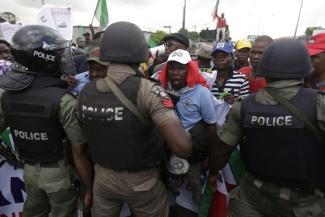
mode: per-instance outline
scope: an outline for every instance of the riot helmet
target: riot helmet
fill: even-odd
[[[115,63],[137,64],[147,61],[149,55],[149,51],[148,46],[143,33],[139,27],[132,23],[128,22],[117,22],[110,25],[105,31],[101,41],[100,50],[100,60]]]
[[[66,40],[56,31],[48,27],[39,25],[31,25],[20,28],[13,36],[11,45],[11,52],[14,58],[14,62],[11,68],[11,71],[5,74],[0,80],[0,87],[6,90],[21,90],[29,86],[32,82],[34,77],[39,75],[59,77],[63,74],[68,75],[75,74],[75,69],[73,63],[71,52],[71,42]]]
[[[264,52],[259,65],[256,72],[256,76],[259,76],[269,78],[292,79],[309,77],[312,71],[312,66],[311,61],[306,48],[304,44],[296,39],[288,38],[282,38],[274,41]]]
[[[14,35],[12,39],[12,44],[11,51],[14,58],[14,63],[12,69],[19,72],[33,74],[55,75],[59,76],[62,74],[75,74],[75,71],[72,59],[71,50],[71,42],[66,40],[56,31],[46,26],[36,25],[29,25],[31,26],[26,26],[18,30]]]

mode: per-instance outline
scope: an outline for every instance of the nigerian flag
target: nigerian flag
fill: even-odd
[[[4,147],[9,149],[14,156],[18,159],[20,159],[19,156],[18,150],[16,148],[15,144],[14,144],[10,129],[9,127],[7,128],[0,134],[0,138],[1,142]]]
[[[99,23],[102,28],[106,28],[108,25],[109,20],[108,19],[108,12],[107,7],[106,0],[98,0],[98,2],[95,11],[95,16]]]

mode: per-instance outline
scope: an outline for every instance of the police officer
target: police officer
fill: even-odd
[[[229,208],[229,216],[253,217],[280,216],[325,216],[325,201],[324,197],[325,183],[325,148],[324,144],[325,124],[325,95],[317,90],[303,88],[303,78],[309,77],[312,70],[310,59],[307,50],[301,42],[293,39],[277,39],[266,49],[257,72],[257,76],[264,76],[267,80],[267,86],[256,93],[249,96],[242,101],[233,105],[220,137],[217,145],[212,152],[210,163],[211,174],[209,180],[211,186],[217,178],[216,173],[227,161],[232,150],[240,141],[240,150],[247,172],[242,179],[236,197],[231,200]],[[307,116],[318,131],[320,137],[314,135],[315,131],[307,129],[299,117],[288,111],[286,107],[278,103],[279,95]]]
[[[11,71],[5,74],[0,81],[0,87],[6,90],[1,97],[1,106],[7,122],[10,128],[14,143],[18,147],[20,155],[25,162],[24,171],[25,188],[27,195],[23,211],[24,217],[48,217],[50,212],[53,217],[70,217],[76,214],[76,196],[70,178],[70,167],[64,159],[63,140],[67,137],[71,142],[77,168],[83,178],[87,189],[85,205],[90,207],[92,196],[92,186],[91,179],[85,179],[86,175],[90,178],[91,170],[90,161],[87,161],[83,146],[85,140],[81,133],[81,129],[74,113],[74,108],[76,101],[71,95],[67,94],[66,83],[60,79],[61,74],[73,73],[73,65],[70,53],[70,44],[58,33],[54,30],[45,26],[31,25],[22,28],[16,32],[12,39],[12,46],[11,51],[14,58],[14,62]]]
[[[161,181],[158,168],[159,160],[162,147],[158,137],[157,128],[172,152],[181,157],[189,156],[192,150],[190,139],[174,112],[171,100],[160,86],[146,79],[142,79],[138,70],[139,64],[146,61],[148,57],[148,50],[146,41],[142,32],[136,25],[128,22],[118,22],[110,25],[105,31],[100,48],[100,60],[110,62],[106,78],[88,83],[81,92],[78,99],[78,111],[89,146],[92,158],[95,163],[94,198],[92,217],[115,217],[119,216],[123,203],[127,203],[135,216],[148,217],[168,217],[167,193],[164,185]],[[114,83],[129,103],[121,102],[111,90],[109,82]],[[129,109],[131,103],[139,114]]]

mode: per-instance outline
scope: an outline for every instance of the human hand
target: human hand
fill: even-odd
[[[231,104],[235,103],[236,99],[236,97],[229,93],[228,94],[224,96],[224,100],[229,104],[231,105]]]
[[[93,199],[93,193],[91,192],[86,192],[84,198],[84,208],[86,209],[90,209],[92,205]]]
[[[77,85],[78,81],[74,76],[70,75],[68,76],[62,77],[63,80],[67,82],[68,86],[69,90],[70,89]]]
[[[207,182],[208,180],[208,184],[211,190],[214,192],[217,190],[217,181],[219,177],[220,179],[220,174],[219,172],[215,174],[209,174],[208,178]]]

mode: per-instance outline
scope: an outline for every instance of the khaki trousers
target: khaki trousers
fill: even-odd
[[[249,174],[246,174],[241,181],[240,186],[234,198],[231,198],[229,205],[229,217],[325,217],[325,202],[324,193],[318,189],[310,192],[296,191],[289,188],[282,188],[270,183],[265,183]]]
[[[101,165],[96,164],[95,169],[95,176],[93,192],[93,198],[92,217],[119,217],[123,203],[127,203],[134,217],[168,217],[168,213],[169,205],[167,201],[167,192],[163,183],[161,182],[158,169],[154,168],[148,170],[137,172],[117,171],[99,166]]]
[[[27,198],[24,204],[23,213],[23,217],[48,217],[50,212],[52,217],[72,217],[76,215],[76,192],[72,187],[70,178],[71,167],[67,165],[63,160],[58,161],[58,167],[43,167],[38,164],[34,165],[24,164],[24,175],[25,189],[27,194]]]

